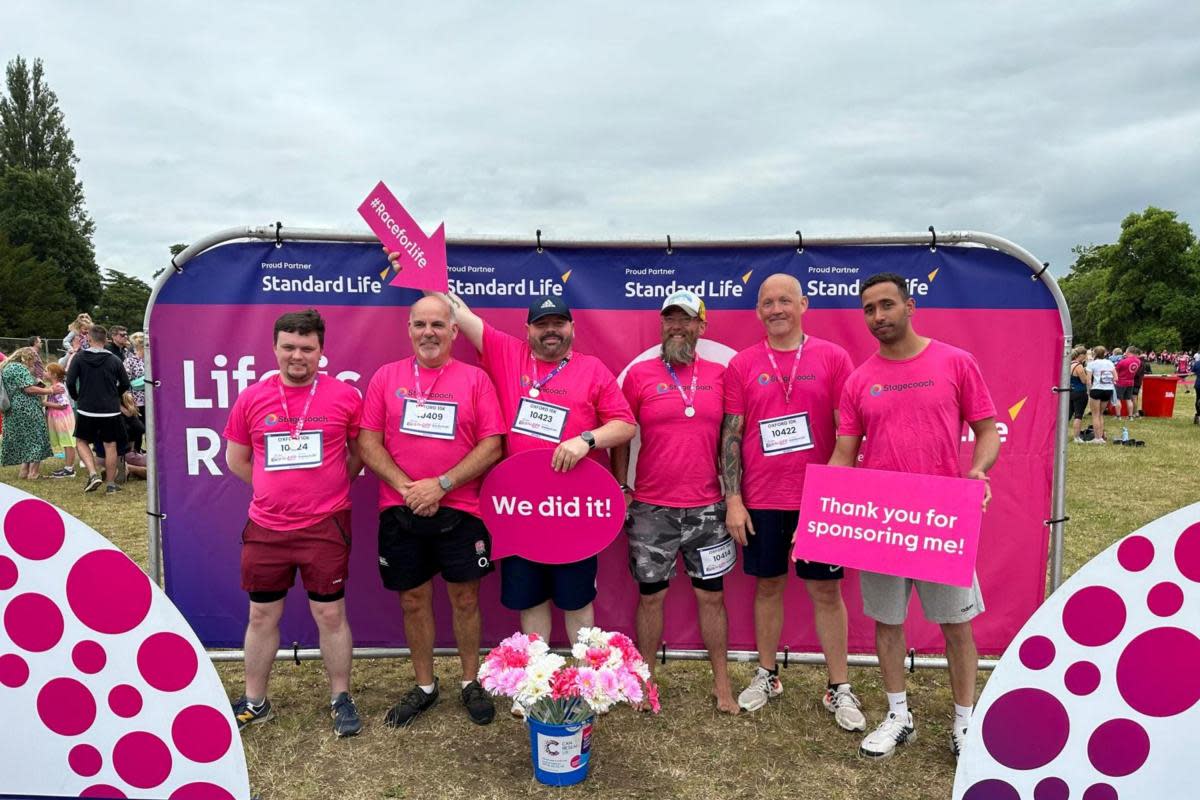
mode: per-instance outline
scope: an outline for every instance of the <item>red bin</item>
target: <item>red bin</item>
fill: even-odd
[[[1172,375],[1148,375],[1143,378],[1141,390],[1142,394],[1142,409],[1146,417],[1173,417],[1176,390],[1179,379]]]

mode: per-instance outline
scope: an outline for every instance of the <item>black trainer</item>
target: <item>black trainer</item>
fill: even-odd
[[[477,680],[471,682],[461,690],[461,700],[466,709],[472,722],[479,725],[487,725],[494,720],[495,713],[494,700],[482,687]]]
[[[343,692],[338,694],[332,703],[330,713],[333,720],[333,730],[338,737],[345,737],[357,735],[361,731],[363,726],[355,704],[348,692]]]
[[[274,717],[272,706],[269,699],[265,698],[261,704],[252,705],[244,694],[232,705],[233,713],[237,721],[239,732],[249,725],[265,722]]]
[[[414,686],[402,699],[387,712],[385,723],[388,727],[399,728],[407,727],[422,713],[433,706],[437,702],[439,695],[439,680],[435,677],[433,693],[428,694],[419,686]]]

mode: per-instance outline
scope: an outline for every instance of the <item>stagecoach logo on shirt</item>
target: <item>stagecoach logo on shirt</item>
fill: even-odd
[[[279,422],[280,418],[277,414],[272,413],[267,415],[263,423],[268,426],[273,426]]]
[[[780,378],[765,372],[757,376],[757,384],[764,386],[778,382]],[[800,374],[795,377],[795,381],[815,381],[816,377],[815,374]],[[790,379],[787,377],[782,377],[783,382],[786,382]]]
[[[395,390],[394,395],[398,398],[403,399],[416,396],[415,391],[406,387],[400,387]],[[439,393],[435,392],[427,395],[426,399],[439,400],[454,400],[454,393]]]
[[[670,391],[672,386],[668,384],[661,382],[656,385],[656,391],[659,395]]]
[[[557,388],[550,385],[545,384],[540,387],[539,391],[544,394],[564,396],[568,394],[567,390],[561,388]],[[522,375],[520,378],[520,384],[523,389],[528,389],[533,383],[529,375]]]
[[[928,380],[897,384],[876,384],[870,387],[869,392],[871,396],[877,397],[886,392],[904,392],[902,391],[930,388],[934,386],[934,379],[926,379]]]
[[[320,422],[327,422],[328,418],[324,415],[320,416],[296,417],[287,417],[274,413],[270,413],[264,419],[264,425],[269,426],[273,426],[282,423],[299,423],[302,418],[305,423]]]

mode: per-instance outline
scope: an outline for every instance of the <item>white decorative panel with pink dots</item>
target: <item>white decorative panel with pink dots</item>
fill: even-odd
[[[1193,774],[1200,749],[1200,506],[1199,502],[1161,518],[1121,540],[1086,564],[1049,598],[1020,631],[987,684],[973,717],[971,733],[957,769],[954,800],[1168,800],[1200,797],[1200,783]]]
[[[249,794],[245,757],[220,680],[192,630],[169,600],[130,559],[99,534],[57,508],[8,485],[0,484],[0,513],[4,531],[0,543],[0,789],[0,793],[97,797],[150,797],[177,800],[244,800]],[[117,502],[99,496],[96,502]]]

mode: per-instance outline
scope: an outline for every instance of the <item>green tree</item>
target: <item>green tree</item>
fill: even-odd
[[[83,189],[75,170],[78,158],[56,95],[45,82],[43,62],[37,58],[31,67],[18,55],[6,67],[7,97],[0,96],[0,166],[11,166],[35,172],[44,172],[52,175],[68,200],[72,224],[86,238],[94,232],[94,226],[85,209]]]
[[[100,299],[101,281],[91,240],[79,231],[70,219],[70,201],[52,175],[11,166],[0,168],[0,232],[5,233],[14,245],[30,245],[34,257],[58,270],[73,301],[67,301],[76,311],[90,309]]]
[[[146,308],[152,289],[142,280],[113,269],[107,269],[100,301],[92,313],[92,318],[104,326],[122,325],[130,331],[141,330],[144,322]]]
[[[25,337],[35,334],[51,335],[64,331],[75,315],[71,297],[64,285],[62,276],[56,268],[35,258],[29,245],[16,246],[0,231],[0,336]]]
[[[1089,245],[1072,248],[1077,257],[1071,272],[1059,282],[1070,311],[1075,342],[1090,345],[1097,344],[1099,314],[1103,312],[1103,305],[1107,296],[1107,287],[1110,269],[1103,261],[1106,253],[1111,250],[1112,245]]]

